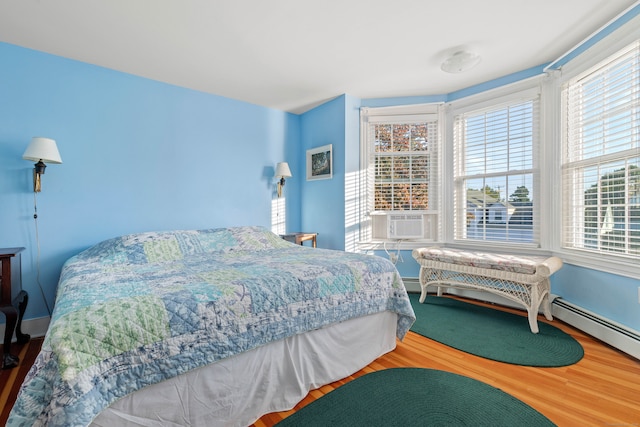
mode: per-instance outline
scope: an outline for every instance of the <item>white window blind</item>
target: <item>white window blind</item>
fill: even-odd
[[[367,208],[372,224],[371,239],[391,239],[388,229],[389,214],[401,212],[415,214],[405,219],[411,222],[422,219],[422,239],[436,239],[438,223],[439,162],[439,133],[438,114],[434,113],[438,107],[430,106],[420,113],[395,109],[363,109],[362,114],[363,149],[366,158],[368,183],[366,187]],[[399,217],[393,216],[397,222]]]
[[[538,210],[536,199],[538,177],[537,162],[539,123],[539,98],[536,92],[532,98],[517,99],[498,105],[454,115],[454,236],[455,240],[480,241],[498,241],[523,244],[539,244]]]
[[[640,252],[640,40],[636,42],[606,60],[567,82],[563,87],[562,95],[563,109],[563,157],[562,162],[563,220],[562,245],[566,248],[624,256],[638,256]]]

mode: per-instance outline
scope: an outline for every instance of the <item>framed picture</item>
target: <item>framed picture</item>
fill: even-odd
[[[306,157],[307,180],[332,179],[333,162],[332,159],[332,144],[327,145],[308,150]]]

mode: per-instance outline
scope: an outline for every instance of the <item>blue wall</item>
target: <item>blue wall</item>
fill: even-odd
[[[306,162],[306,150],[329,144],[333,145],[333,176],[331,180],[306,181],[306,170],[302,191],[301,219],[303,231],[311,231],[318,232],[318,247],[341,250],[353,250],[358,229],[356,214],[357,200],[346,200],[346,189],[355,183],[360,164],[359,129],[360,118],[359,111],[361,99],[345,94],[315,108],[303,114],[301,121],[302,145],[303,149],[300,154],[304,169]]]
[[[552,292],[581,307],[634,329],[640,331],[640,321],[639,296],[640,280],[599,271],[587,268],[564,264],[562,269],[552,276]]]
[[[33,162],[22,160],[22,155],[33,135],[56,139],[63,161],[62,165],[49,165],[43,178],[43,191],[37,196],[39,234],[41,249],[41,282],[49,305],[53,305],[58,278],[62,265],[67,258],[102,240],[122,234],[153,230],[208,228],[252,224],[271,227],[271,208],[275,193],[274,167],[278,161],[289,161],[293,170],[300,170],[300,116],[194,91],[6,44],[0,42],[0,247],[23,246],[23,287],[31,294],[26,319],[48,315],[36,282],[36,245],[33,212],[32,172]],[[303,174],[297,173],[287,181],[287,229],[300,228],[300,184]]]
[[[301,120],[302,149],[300,153],[300,159],[306,168],[306,150],[332,144],[333,154],[333,175],[332,179],[306,181],[306,171],[302,171],[301,175],[303,180],[301,199],[301,231],[310,232],[318,232],[318,247],[344,250],[344,242],[345,218],[344,214],[345,194],[345,112],[347,95],[343,95],[311,110],[302,115]]]

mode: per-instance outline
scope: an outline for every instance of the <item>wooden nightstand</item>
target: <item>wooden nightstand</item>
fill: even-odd
[[[21,332],[21,325],[28,301],[28,294],[22,289],[21,276],[21,260],[20,253],[26,248],[0,248],[0,312],[5,313],[6,321],[3,346],[2,369],[9,369],[19,365],[19,357],[10,354],[10,350],[12,337],[15,329],[18,343],[25,343],[30,340],[30,336]],[[12,286],[12,264],[15,264],[16,274],[18,278],[18,286]]]
[[[303,245],[303,241],[312,241],[312,247],[316,248],[317,233],[312,233],[297,232],[281,235],[279,236],[283,239],[297,244]]]

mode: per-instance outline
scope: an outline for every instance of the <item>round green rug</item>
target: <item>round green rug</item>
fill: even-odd
[[[533,426],[539,427],[555,425],[547,418],[523,402],[498,389],[476,380],[456,374],[437,370],[417,368],[393,368],[367,374],[344,385],[306,406],[277,424],[278,427],[297,426],[350,426],[490,426],[494,427]]]
[[[538,322],[539,334],[534,334],[530,331],[527,317],[514,314],[449,298],[428,295],[424,303],[420,305],[418,293],[409,295],[416,317],[416,322],[412,325],[411,330],[421,335],[462,351],[492,360],[518,365],[542,367],[555,367],[571,365],[582,359],[584,351],[581,345],[571,336],[558,328],[543,322]]]

